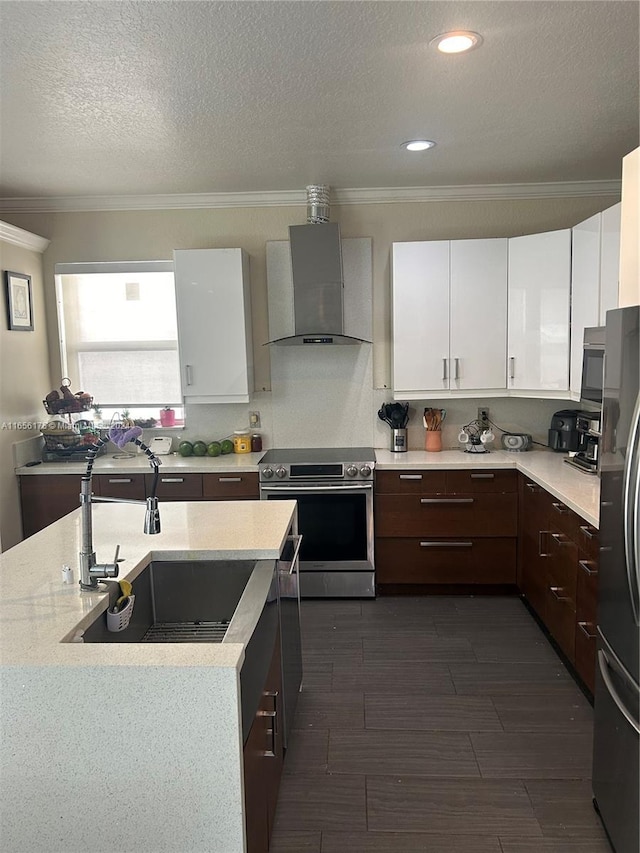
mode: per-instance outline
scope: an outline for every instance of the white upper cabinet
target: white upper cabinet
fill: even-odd
[[[183,397],[186,403],[248,402],[253,388],[253,369],[248,255],[240,248],[226,249],[194,249],[174,251],[174,265],[176,292],[179,348]]]
[[[599,213],[572,228],[571,316],[571,343],[570,386],[571,398],[577,401],[580,397],[583,347],[583,334],[585,328],[599,325],[600,270],[601,248],[601,236],[602,214]]]
[[[618,292],[620,245],[620,204],[616,204],[580,223],[572,229],[571,323],[570,397],[574,400],[580,400],[582,369],[584,328],[605,325],[607,311],[618,306]]]
[[[417,399],[436,394],[443,396],[471,396],[471,392],[504,392],[506,385],[506,309],[507,239],[394,243],[392,249],[393,389],[396,397]]]
[[[392,376],[394,395],[408,397],[413,392],[428,392],[449,390],[449,241],[418,242],[394,243],[392,247],[392,301],[393,357]]]
[[[509,238],[508,291],[508,386],[512,394],[520,396],[568,396],[569,384],[569,332],[571,257],[571,229]]]
[[[606,311],[619,307],[620,250],[621,240],[621,202],[601,212],[600,270],[600,284],[599,317],[597,325],[605,326],[606,322]]]
[[[451,321],[450,326],[451,390],[505,391],[506,386],[507,256],[508,239],[451,240],[450,249],[450,301]]]

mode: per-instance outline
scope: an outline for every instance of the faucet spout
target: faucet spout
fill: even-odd
[[[82,590],[96,591],[100,579],[117,577],[119,572],[118,562],[119,546],[117,546],[113,563],[98,564],[93,548],[92,527],[92,471],[94,460],[100,448],[107,444],[108,439],[101,438],[87,449],[87,468],[81,480],[80,504],[81,508],[81,547],[79,555],[80,575],[80,586]],[[146,499],[146,505],[144,525],[144,534],[157,534],[161,531],[158,503],[156,493],[160,461],[150,449],[137,436],[127,439],[144,450],[154,471],[151,493]],[[139,502],[125,499],[110,498],[110,502]]]

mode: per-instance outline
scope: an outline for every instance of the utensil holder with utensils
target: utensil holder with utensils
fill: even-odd
[[[392,452],[406,452],[408,448],[407,445],[407,426],[409,418],[409,403],[404,403],[397,402],[393,403],[383,403],[378,413],[378,417],[390,426],[391,430],[391,446],[390,448]]]

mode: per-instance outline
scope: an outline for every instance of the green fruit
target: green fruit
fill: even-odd
[[[181,441],[178,447],[178,451],[180,455],[184,457],[190,457],[193,453],[193,446],[191,442],[187,441]]]
[[[228,454],[233,452],[234,448],[233,441],[226,439],[221,442],[221,450],[222,454]]]
[[[204,441],[196,441],[193,445],[193,455],[201,457],[207,455],[207,446]]]
[[[221,444],[216,441],[212,441],[207,447],[207,453],[209,456],[216,457],[220,455],[222,451]]]

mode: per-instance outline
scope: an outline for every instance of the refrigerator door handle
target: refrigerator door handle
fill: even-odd
[[[602,678],[608,692],[620,712],[635,731],[640,735],[640,725],[633,717],[624,704],[617,692],[609,674],[610,663],[606,653],[600,648],[597,653],[599,667]]]
[[[639,514],[640,487],[638,482],[640,465],[639,456],[640,432],[640,394],[639,392],[634,409],[624,470],[623,486],[624,540],[625,564],[631,603],[635,624],[640,626],[640,602],[639,551],[640,545],[638,532]]]

